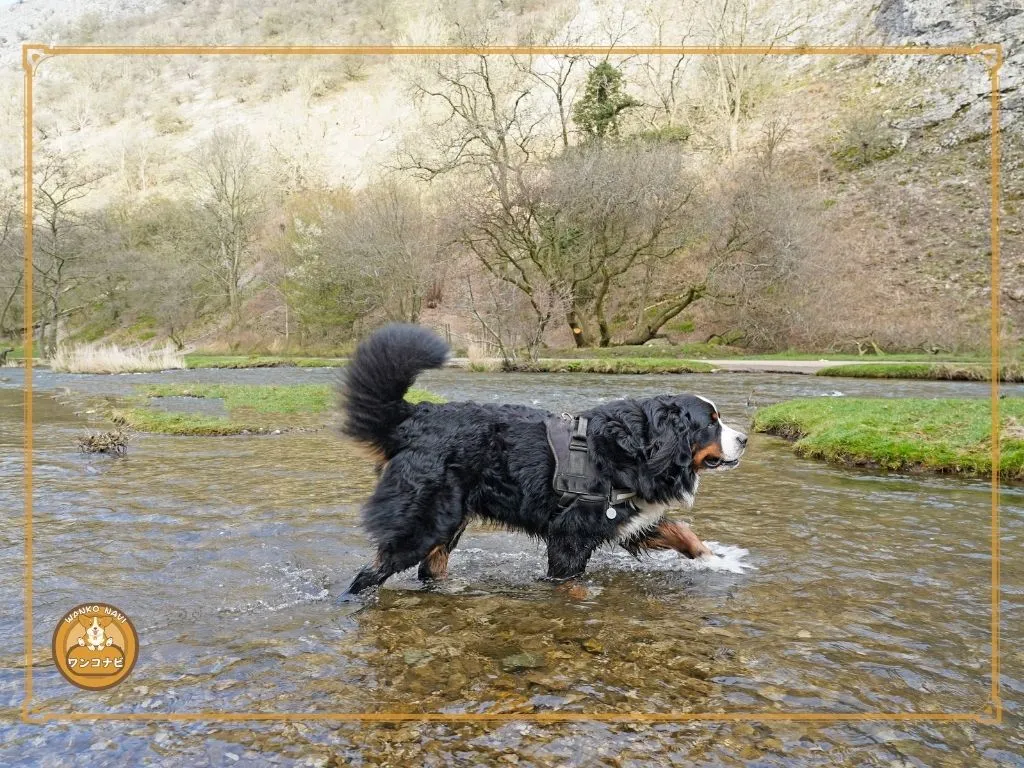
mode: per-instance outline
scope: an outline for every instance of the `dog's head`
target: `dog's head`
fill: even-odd
[[[708,399],[694,395],[661,396],[644,400],[625,400],[608,403],[591,411],[588,435],[593,460],[601,473],[612,481],[613,486],[632,490],[645,500],[658,503],[692,502],[699,472],[722,471],[736,467],[747,443],[747,436],[724,423],[716,406]]]
[[[86,638],[89,645],[97,648],[106,644],[110,644],[104,629],[112,623],[113,619],[109,617],[85,616],[79,616],[79,621],[86,630]]]

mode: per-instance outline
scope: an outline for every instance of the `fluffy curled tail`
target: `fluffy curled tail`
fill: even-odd
[[[392,324],[378,330],[360,344],[346,369],[341,388],[342,407],[345,415],[343,430],[345,434],[373,448],[389,459],[397,450],[396,429],[410,414],[413,407],[403,399],[417,376],[423,371],[441,367],[448,358],[449,349],[446,343],[434,333],[420,326],[405,324]]]

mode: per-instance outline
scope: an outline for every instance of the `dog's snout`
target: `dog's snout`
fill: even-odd
[[[748,435],[741,433],[739,433],[736,439],[742,449],[747,445],[748,439]]]

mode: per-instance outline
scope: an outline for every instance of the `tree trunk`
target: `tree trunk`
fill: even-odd
[[[21,292],[21,288],[24,276],[24,273],[19,273],[17,281],[7,298],[3,309],[0,313],[0,335],[6,335],[8,332],[6,321],[8,313],[13,302],[17,295]]]
[[[599,337],[599,347],[607,347],[611,345],[611,336],[610,327],[606,317],[604,304],[610,287],[610,278],[607,274],[603,274],[602,281],[595,304],[595,312],[598,321]]]
[[[679,314],[690,305],[701,298],[706,292],[706,285],[692,286],[686,294],[647,321],[639,323],[635,330],[620,344],[626,346],[641,345],[654,338],[664,325]]]
[[[593,345],[576,308],[571,308],[567,314],[567,321],[573,336],[574,341],[577,348],[585,348]]]

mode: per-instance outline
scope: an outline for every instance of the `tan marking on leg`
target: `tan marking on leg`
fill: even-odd
[[[429,578],[438,579],[444,578],[447,574],[449,554],[446,545],[441,544],[436,546],[429,551],[423,562],[426,574],[429,574]]]
[[[659,550],[670,549],[677,551],[692,559],[705,555],[712,554],[710,550],[689,527],[682,524],[666,520],[662,520],[648,538],[644,540],[643,544],[646,548]]]
[[[557,584],[556,591],[565,593],[566,597],[572,600],[579,601],[585,600],[589,598],[590,594],[586,585],[573,579]]]

